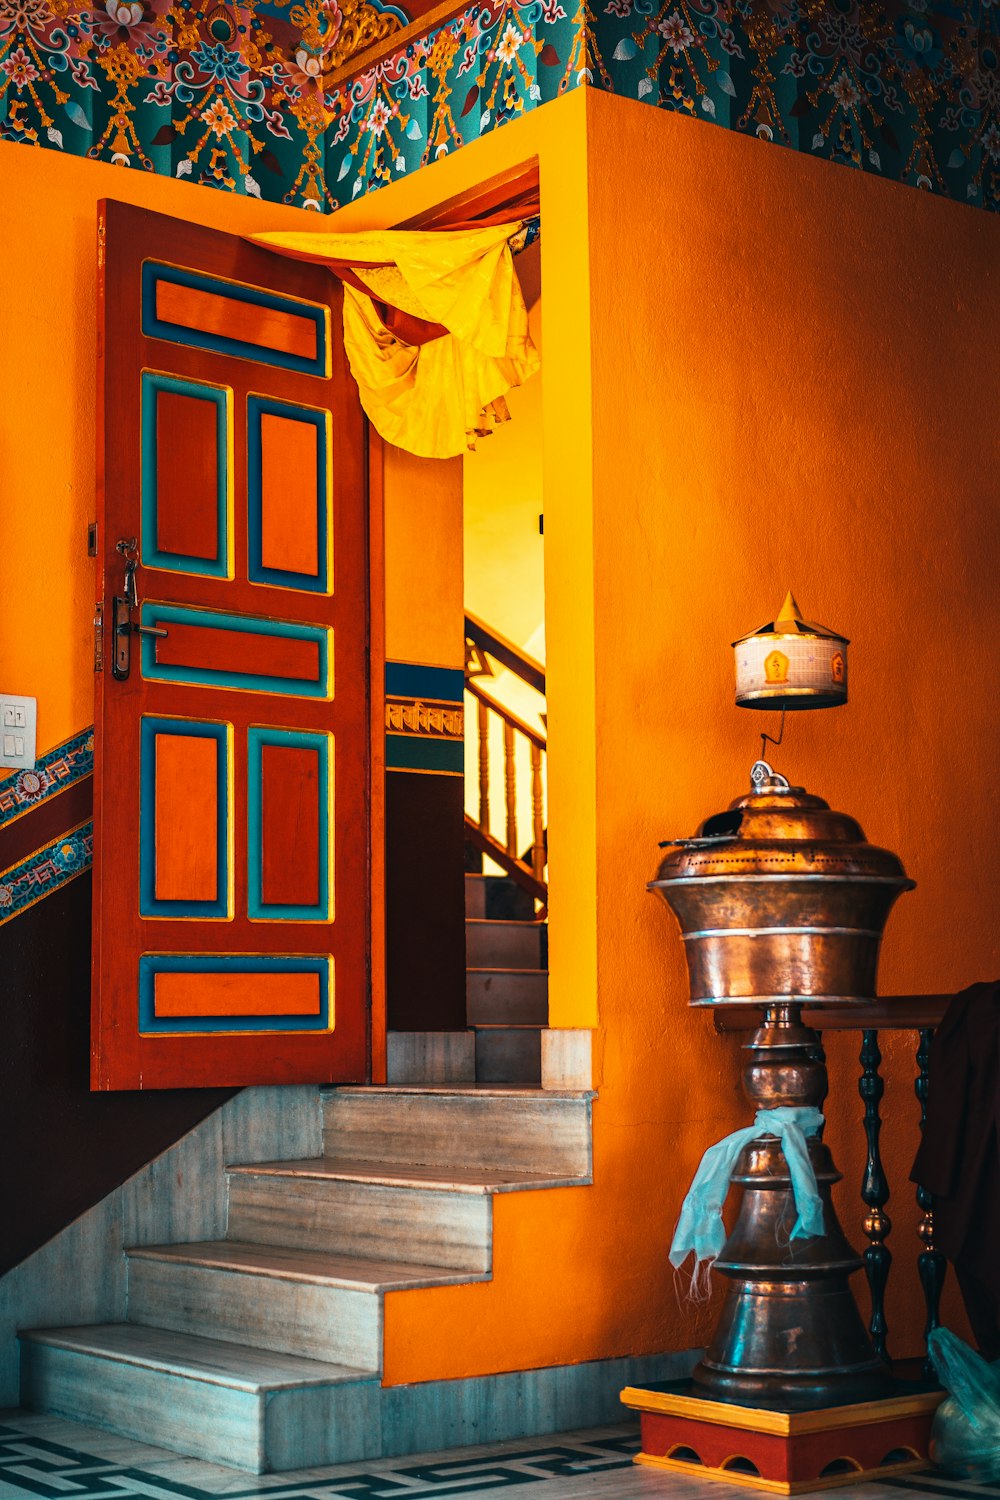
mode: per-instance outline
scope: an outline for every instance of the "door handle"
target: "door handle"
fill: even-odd
[[[131,653],[131,638],[135,634],[161,638],[167,637],[168,631],[161,627],[143,625],[133,620],[132,611],[139,608],[135,578],[138,565],[137,541],[135,537],[118,539],[116,549],[125,559],[123,592],[113,598],[112,622],[113,640],[112,675],[118,681],[126,681],[130,675]]]

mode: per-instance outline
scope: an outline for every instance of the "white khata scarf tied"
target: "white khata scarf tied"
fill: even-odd
[[[727,1236],[721,1213],[737,1158],[746,1145],[765,1134],[778,1137],[788,1166],[797,1216],[790,1232],[790,1240],[816,1237],[824,1232],[823,1208],[814,1171],[809,1157],[807,1138],[817,1136],[824,1125],[824,1115],[814,1107],[759,1109],[753,1125],[736,1131],[706,1151],[682,1206],[669,1254],[670,1264],[677,1270],[693,1251],[696,1261],[692,1277],[691,1295],[697,1298],[707,1295],[710,1268],[721,1252]]]

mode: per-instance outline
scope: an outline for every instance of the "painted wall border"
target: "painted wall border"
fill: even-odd
[[[0,139],[62,151],[324,213],[427,164],[575,87],[592,86],[990,210],[1000,209],[1000,17],[995,6],[883,0],[874,3],[792,0],[738,7],[724,0],[483,0],[451,17],[406,25],[397,47],[380,44],[370,67],[345,80],[336,63],[340,26],[312,0],[285,18],[262,0],[249,0],[240,34],[221,19],[211,0],[190,0],[182,17],[163,0],[110,12],[70,0],[65,7],[14,7],[0,23]]]

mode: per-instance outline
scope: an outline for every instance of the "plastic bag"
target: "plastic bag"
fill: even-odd
[[[937,1410],[933,1421],[930,1444],[930,1458],[935,1467],[982,1484],[1000,1480],[1000,1363],[992,1365],[949,1330],[937,1327],[929,1336],[929,1351],[939,1378],[950,1395]]]

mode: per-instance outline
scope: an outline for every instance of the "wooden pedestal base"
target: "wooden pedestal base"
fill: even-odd
[[[621,1398],[625,1405],[640,1412],[642,1450],[635,1458],[638,1463],[786,1495],[798,1494],[926,1468],[932,1415],[945,1393],[915,1382],[897,1381],[887,1396],[870,1402],[791,1412],[738,1405],[700,1393],[690,1381],[645,1388],[625,1388]]]

